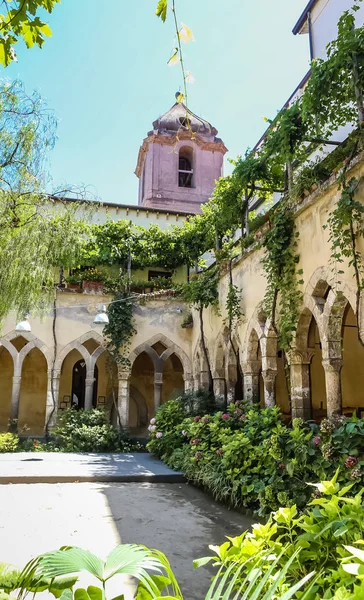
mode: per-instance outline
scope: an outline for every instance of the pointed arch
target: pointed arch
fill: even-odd
[[[152,360],[156,369],[162,369],[157,372],[163,372],[163,366],[165,362],[172,354],[176,354],[182,363],[185,375],[185,376],[192,373],[191,362],[186,353],[182,349],[163,334],[158,334],[133,349],[129,356],[129,360],[132,367],[135,360],[142,352],[146,352]],[[159,342],[162,343],[167,349],[159,356],[155,349],[151,347]]]

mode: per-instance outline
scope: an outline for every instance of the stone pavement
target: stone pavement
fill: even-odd
[[[162,550],[167,556],[180,584],[185,600],[204,600],[209,585],[211,576],[216,570],[209,566],[193,570],[192,559],[212,554],[208,544],[221,544],[227,536],[236,536],[251,526],[252,518],[236,511],[227,509],[199,490],[188,484],[114,483],[61,483],[53,485],[45,484],[0,486],[0,561],[23,567],[27,561],[41,553],[57,549],[63,545],[81,546],[104,558],[119,543],[137,543]],[[107,597],[111,599],[120,593],[118,578],[110,580],[111,589],[107,589]],[[133,599],[132,586],[126,595],[125,600]],[[87,581],[81,580],[80,585],[96,584],[94,580]],[[41,594],[39,600],[53,600]]]
[[[184,481],[183,474],[170,469],[161,462],[147,453],[125,454],[58,453],[50,453],[39,452],[35,453],[8,453],[0,454],[0,484],[15,483],[52,483],[81,482],[139,482],[162,483],[176,483]]]

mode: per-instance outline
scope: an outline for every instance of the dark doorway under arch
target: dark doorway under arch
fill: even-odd
[[[77,409],[85,409],[85,395],[86,373],[86,364],[83,358],[74,364],[72,375],[72,383],[71,402],[71,406]],[[98,368],[95,364],[94,375],[94,380],[92,404],[93,408],[96,408],[97,404],[98,373]]]

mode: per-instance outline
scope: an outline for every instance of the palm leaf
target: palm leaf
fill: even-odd
[[[85,571],[93,575],[100,581],[104,581],[104,562],[95,555],[87,550],[77,547],[65,547],[65,548],[52,552],[47,553],[40,556],[38,564],[36,568],[36,574],[43,577],[52,579],[59,576],[68,575]]]
[[[109,579],[117,574],[124,574],[136,578],[148,591],[152,598],[160,597],[160,591],[149,572],[150,571],[161,574],[165,571],[174,591],[179,594],[177,598],[183,600],[178,585],[168,561],[164,554],[154,550],[150,550],[143,546],[125,544],[117,547],[110,553],[105,562],[90,552],[78,547],[64,547],[59,550],[41,555],[27,564],[20,576],[20,591],[17,599],[21,600],[27,591],[35,592],[46,589],[50,590],[57,586],[60,579],[86,571],[91,574],[104,584]],[[73,587],[78,578],[67,578],[70,583],[69,587]]]
[[[255,568],[245,575],[243,581],[240,581],[242,573],[247,564],[251,559],[243,563],[231,563],[228,568],[223,565],[212,583],[204,600],[272,600],[274,597],[278,599],[277,590],[284,581],[289,568],[298,555],[299,549],[292,555],[281,570],[277,570],[280,561],[285,552],[285,548],[280,555],[273,561],[269,569],[264,573],[260,567]],[[279,597],[279,600],[290,600],[295,594],[300,589],[311,579],[314,573],[310,573]],[[269,583],[272,578],[275,580]]]

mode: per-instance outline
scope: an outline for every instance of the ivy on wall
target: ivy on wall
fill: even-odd
[[[276,191],[284,195],[281,200],[269,213],[269,225],[262,235],[261,242],[264,248],[263,266],[267,279],[265,307],[277,332],[281,349],[289,351],[297,324],[302,294],[300,289],[302,272],[298,268],[299,258],[297,250],[299,232],[295,228],[295,210],[304,193],[334,174],[342,190],[341,198],[328,220],[333,260],[348,259],[354,270],[359,295],[363,287],[362,258],[357,246],[357,238],[363,235],[363,206],[354,198],[359,182],[352,180],[345,182],[345,171],[350,159],[362,148],[361,133],[364,114],[362,91],[364,87],[364,27],[355,28],[355,14],[362,0],[354,0],[353,9],[344,12],[338,24],[338,38],[329,45],[327,61],[318,59],[313,62],[311,75],[304,93],[293,105],[285,108],[271,121],[267,119],[270,126],[260,146],[235,160],[233,174],[218,181],[210,201],[202,209],[202,214],[191,218],[181,226],[162,231],[156,226],[145,229],[126,222],[109,223],[92,227],[90,231],[90,244],[85,256],[86,264],[118,264],[125,273],[133,266],[137,267],[158,265],[173,270],[182,265],[195,266],[206,251],[214,250],[218,264],[223,258],[221,248],[235,249],[236,230],[241,229],[242,251],[254,242],[250,230],[249,201],[255,196],[268,201]],[[203,310],[217,302],[217,279],[214,283],[215,291],[208,285],[210,275],[207,270],[183,290],[186,301],[195,306],[199,312],[203,344]],[[358,126],[348,141],[321,162],[308,163],[308,156],[325,144],[337,127],[348,122]],[[132,320],[121,315],[132,311],[132,305],[125,311],[116,308],[108,330],[113,348],[120,348],[132,334]],[[240,292],[230,277],[225,311],[230,332],[240,317]],[[159,2],[158,17],[166,18],[168,2]],[[218,270],[212,279],[218,277]]]

